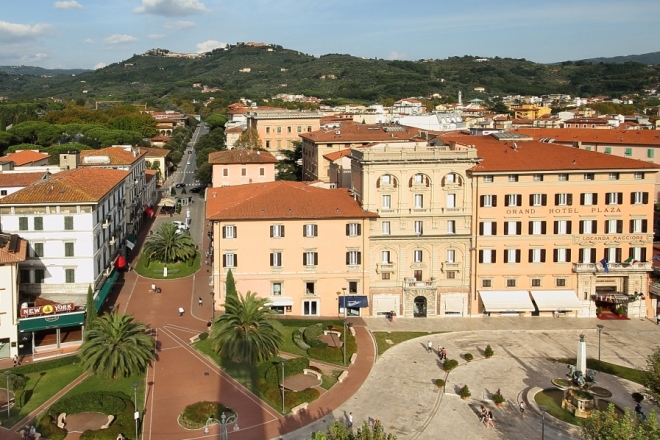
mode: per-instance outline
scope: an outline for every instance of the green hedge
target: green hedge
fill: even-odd
[[[324,328],[322,322],[306,327],[303,333],[303,339],[305,343],[311,347],[323,348],[328,346],[317,338],[323,334]]]
[[[77,355],[73,355],[71,356],[63,357],[52,360],[40,362],[36,362],[7,369],[13,373],[25,375],[37,372],[45,371],[81,362]]]
[[[287,377],[303,373],[303,370],[309,367],[309,359],[305,357],[299,357],[297,358],[287,359],[284,365],[284,375]],[[281,380],[281,364],[278,362],[273,362],[266,371],[264,376],[264,380],[269,383],[278,385]]]
[[[310,357],[323,361],[340,364],[343,362],[343,348],[328,347],[325,343],[325,347],[312,347],[306,351]],[[357,344],[354,337],[347,328],[346,335],[346,351],[347,363],[352,354],[357,352]],[[343,333],[343,326],[339,327],[332,327],[332,330]],[[343,339],[343,335],[340,337]]]
[[[38,432],[42,434],[42,436],[51,440],[64,440],[68,432],[56,426],[56,419],[51,416],[47,414],[38,421],[36,427]]]
[[[134,407],[130,399],[127,403],[126,408],[121,413],[117,414],[115,419],[108,429],[88,430],[82,433],[79,440],[115,440],[120,433],[129,438],[133,438],[131,434],[135,431],[135,427],[133,417]]]
[[[295,345],[302,350],[306,350],[310,348],[310,346],[304,342],[302,334],[302,331],[304,331],[304,327],[301,332],[301,330],[295,330],[292,334],[292,339]]]
[[[105,393],[89,392],[62,399],[51,406],[50,414],[56,417],[60,413],[74,414],[86,412],[99,412],[108,415],[116,415],[122,412],[126,407],[126,399],[129,403],[131,398],[122,393]]]
[[[179,417],[179,422],[182,427],[189,429],[199,429],[205,426],[207,420],[211,417],[220,420],[222,413],[224,413],[228,416],[234,414],[234,410],[225,406],[219,402],[201,401],[187,406],[183,411]]]
[[[285,408],[290,409],[304,402],[311,402],[319,398],[320,392],[314,388],[309,388],[299,392],[285,391],[285,398],[284,400]],[[259,386],[261,393],[261,397],[268,402],[275,408],[281,408],[282,397],[281,390],[278,385],[260,381]]]

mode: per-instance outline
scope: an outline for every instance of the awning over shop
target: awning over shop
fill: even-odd
[[[464,297],[446,297],[445,300],[445,312],[454,313],[462,313],[463,311]]]
[[[158,203],[158,206],[165,207],[172,207],[176,206],[177,203],[176,199],[169,197],[167,197],[163,199]]]
[[[48,329],[61,328],[82,325],[85,320],[85,312],[72,312],[70,313],[55,314],[48,316],[43,316],[31,318],[20,318],[18,328],[20,332],[28,332],[44,330]]]
[[[119,275],[118,271],[114,270],[108,278],[94,298],[94,305],[97,311],[99,311],[102,305],[109,294],[111,290]]]
[[[127,263],[126,259],[123,256],[119,255],[116,260],[116,267],[120,269],[126,267]]]
[[[152,208],[148,206],[146,206],[144,211],[146,215],[150,218],[153,218],[155,213],[154,212]]]
[[[135,246],[136,240],[137,242],[137,238],[135,235],[131,234],[127,236],[126,242],[126,246],[131,250],[133,250]]]
[[[352,308],[364,308],[368,307],[368,300],[366,296],[349,295],[347,296],[339,296],[339,307],[341,308],[345,307]]]
[[[578,299],[574,290],[554,290],[550,291],[544,290],[532,290],[531,294],[536,304],[539,311],[578,310],[582,305]]]
[[[271,306],[293,306],[293,300],[291,297],[281,296],[277,296],[273,297],[269,297],[269,298],[265,305],[270,307]]]
[[[535,311],[535,308],[530,298],[528,291],[515,291],[479,291],[484,307],[487,312],[520,312]]]

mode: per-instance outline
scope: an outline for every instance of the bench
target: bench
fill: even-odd
[[[194,336],[189,339],[191,344],[194,343],[199,342],[200,340],[199,335],[196,335]]]
[[[115,417],[113,416],[115,415],[108,415],[108,422],[100,427],[102,428],[100,429],[108,429],[110,425],[113,421]]]
[[[348,375],[348,371],[346,370],[340,374],[338,378],[338,382],[343,382],[343,381]]]
[[[66,417],[66,413],[61,413],[57,418],[57,427],[61,429],[64,429],[66,424],[65,421]]]
[[[341,337],[341,332],[332,330],[324,330],[324,335],[336,335],[337,337]]]
[[[309,402],[304,402],[292,408],[291,411],[293,414],[297,414],[299,412],[307,409],[308,403]]]
[[[354,327],[351,325],[349,328],[349,330],[352,336],[355,336],[356,334]]]
[[[350,363],[353,364],[356,362],[357,357],[357,353],[353,353],[350,358]]]
[[[323,379],[322,378],[322,374],[316,371],[309,369],[303,369],[303,374],[308,375],[313,375],[319,380]]]

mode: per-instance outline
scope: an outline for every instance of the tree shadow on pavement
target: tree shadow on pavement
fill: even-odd
[[[291,414],[285,417],[281,423],[279,428],[280,436],[294,431],[310,424],[318,420],[320,420],[327,425],[320,428],[323,432],[335,419],[331,412],[326,412],[322,409],[318,409],[313,413],[304,409],[295,414]]]

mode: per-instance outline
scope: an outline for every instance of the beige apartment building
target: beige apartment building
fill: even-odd
[[[246,114],[248,129],[256,129],[262,142],[262,147],[275,156],[278,157],[280,149],[293,149],[293,142],[299,140],[299,136],[303,133],[307,133],[316,131],[320,129],[320,121],[323,116],[322,112],[316,111],[290,110],[280,108],[264,107],[260,107],[248,110]]]
[[[266,151],[262,151],[249,149],[234,149],[230,150],[209,153],[208,163],[212,165],[212,187],[217,187],[241,185],[245,184],[271,182],[275,180],[275,165],[278,161],[272,154]]]
[[[363,210],[346,189],[323,189],[302,182],[279,181],[208,189],[205,218],[212,223],[213,237],[213,282],[216,305],[220,309],[226,298],[225,286],[227,273],[231,269],[239,292],[244,295],[249,291],[257,292],[260,297],[266,297],[271,308],[284,315],[313,316],[368,315],[369,267],[367,259],[369,254],[368,233],[377,214]]]

